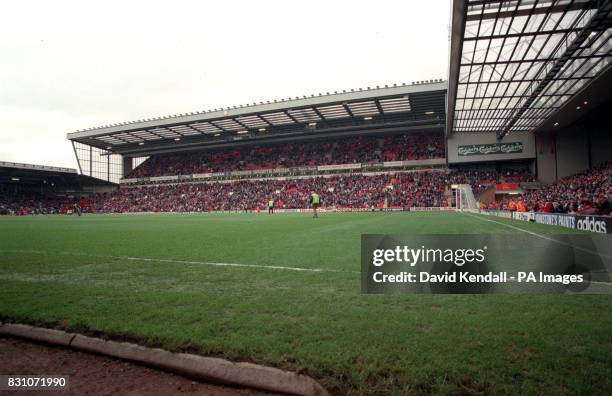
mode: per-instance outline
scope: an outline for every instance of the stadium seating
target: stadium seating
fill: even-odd
[[[511,183],[532,182],[536,180],[533,174],[527,170],[508,169],[494,170],[471,170],[462,169],[453,171],[453,183],[462,184],[470,184],[475,196],[489,187],[498,183]]]
[[[59,198],[47,197],[36,194],[24,194],[10,195],[0,194],[0,215],[14,214],[17,215],[44,214],[56,214],[65,213],[75,201],[66,197]]]
[[[524,172],[467,171],[457,170],[449,173],[428,170],[424,171],[371,175],[352,174],[296,179],[245,180],[229,182],[219,182],[192,184],[170,184],[124,188],[114,193],[101,196],[96,200],[95,210],[99,212],[189,212],[227,210],[253,210],[265,208],[269,198],[274,197],[277,208],[300,209],[308,207],[308,199],[312,190],[322,194],[322,206],[339,208],[428,207],[447,206],[445,192],[450,184],[459,183],[469,183],[476,189],[486,187],[484,183],[495,183],[503,179],[505,174],[526,179],[533,178]]]
[[[434,158],[445,158],[444,143],[441,135],[415,133],[382,137],[376,136],[361,136],[321,141],[264,145],[260,146],[174,154],[154,155],[131,172],[126,178],[152,177],[159,176],[195,174],[201,173],[282,168],[308,166],[410,160],[420,160]]]
[[[113,213],[138,212],[198,212],[228,210],[232,211],[264,209],[270,197],[275,198],[277,208],[294,209],[307,208],[309,196],[313,190],[322,195],[322,207],[375,209],[380,208],[436,207],[447,206],[448,198],[445,194],[450,184],[470,184],[476,192],[492,184],[506,180],[527,181],[534,179],[527,171],[506,170],[498,171],[463,170],[457,169],[449,172],[429,170],[365,175],[361,174],[345,174],[322,177],[271,179],[258,179],[196,183],[167,184],[125,187],[112,193],[98,194],[78,202],[84,212]],[[17,198],[0,200],[0,208],[19,214],[30,214],[65,213],[73,202],[66,198],[49,199],[32,196],[24,196]]]
[[[389,206],[401,207],[416,204],[438,206],[442,203],[444,188],[435,172],[370,176],[356,175],[347,175],[284,180],[273,179],[263,180],[167,185],[125,188],[115,193],[102,196],[98,201],[97,212],[188,212],[230,210],[255,210],[265,208],[269,198],[274,197],[277,208],[294,209],[308,208],[308,199],[313,190],[321,193],[323,207],[352,208],[365,208]]]
[[[609,215],[612,197],[612,163],[607,163],[587,171],[562,178],[557,182],[545,188],[526,194],[523,199],[529,209],[535,211],[562,213],[572,213],[590,215]]]

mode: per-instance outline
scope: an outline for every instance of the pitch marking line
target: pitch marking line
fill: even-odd
[[[484,221],[486,221],[502,225],[537,237],[543,239],[576,249],[577,250],[609,259],[612,259],[612,256],[608,255],[595,251],[573,245],[569,243],[552,238],[530,231],[521,228],[513,225],[489,219],[473,214],[465,212],[461,212],[464,214],[478,219]]]
[[[491,219],[487,219],[477,215],[465,212],[460,212],[466,215],[482,220],[498,224],[520,231],[537,237],[543,239],[550,241],[582,251],[591,254],[610,259],[612,259],[612,256],[611,256],[587,249],[572,245],[572,244],[547,237],[543,235],[539,234],[505,223],[497,221]],[[608,282],[592,281],[589,283],[599,284],[608,286],[612,286],[612,283]]]
[[[348,271],[319,268],[287,267],[283,266],[264,265],[235,263],[212,262],[164,259],[124,256],[99,255],[73,252],[52,252],[33,250],[5,250],[2,252],[13,253],[25,253],[49,255],[51,254],[66,255],[100,258],[114,259],[134,261],[154,262],[158,262],[180,264],[203,265],[226,267],[237,267],[252,268],[308,272],[325,272],[342,273],[361,274],[357,271]]]

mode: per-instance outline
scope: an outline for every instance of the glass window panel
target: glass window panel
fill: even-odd
[[[527,16],[521,15],[523,16],[519,16],[515,17],[513,21],[510,29],[510,33],[520,33],[527,22]]]
[[[525,32],[535,32],[539,27],[543,20],[546,16],[546,14],[535,14],[537,15],[532,15],[528,22],[526,27]]]
[[[112,154],[108,151],[91,146],[86,145],[78,142],[74,142],[77,159],[79,163],[82,174],[111,182],[117,183],[122,176],[122,159],[120,155]]]
[[[494,20],[490,19],[486,20],[483,20],[480,26],[480,28],[479,37],[485,36],[489,36],[493,33],[493,28]]]
[[[477,40],[476,49],[474,54],[474,58],[473,62],[477,63],[481,62],[485,59],[487,46],[491,40],[487,39],[483,39],[485,40]]]
[[[464,41],[463,43],[462,58],[461,63],[470,63],[472,60],[473,52],[475,48],[476,42],[474,41]]]

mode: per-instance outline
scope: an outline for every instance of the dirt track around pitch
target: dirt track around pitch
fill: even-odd
[[[177,374],[200,382],[226,385],[246,389],[254,389],[259,391],[277,393],[308,396],[324,396],[329,393],[310,377],[292,372],[245,362],[236,363],[223,359],[183,353],[175,353],[157,348],[150,348],[136,344],[109,340],[51,329],[12,323],[0,323],[0,337],[10,337],[47,344],[51,346],[68,348],[76,351],[101,355],[108,358],[114,358]],[[37,372],[33,373],[15,372],[16,375],[62,375],[61,373]]]
[[[18,394],[31,395],[38,394],[43,395],[64,394],[77,395],[192,395],[235,396],[257,396],[269,394],[247,389],[241,389],[209,384],[120,360],[58,347],[54,347],[17,339],[0,337],[0,374],[39,375],[69,375],[69,391],[23,391]]]

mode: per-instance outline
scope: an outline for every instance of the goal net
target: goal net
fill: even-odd
[[[476,200],[473,193],[471,186],[468,184],[457,184],[451,186],[454,196],[455,205],[456,209],[461,210],[476,210],[477,208]]]

